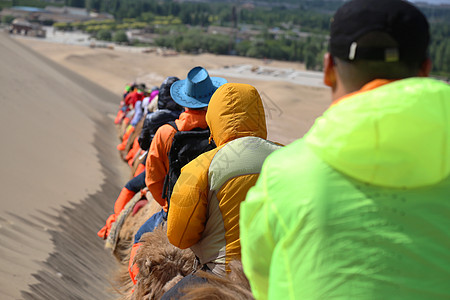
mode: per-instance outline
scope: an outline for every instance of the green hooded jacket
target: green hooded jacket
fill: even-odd
[[[393,82],[371,90],[353,95],[329,109],[319,118],[305,137],[273,153],[265,162],[256,186],[250,190],[245,201],[241,204],[240,225],[243,267],[257,299],[450,299],[450,86],[440,81],[424,78],[411,78]]]

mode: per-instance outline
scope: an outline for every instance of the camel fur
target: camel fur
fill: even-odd
[[[141,197],[140,193],[136,194],[120,215],[118,219],[124,218],[124,222],[117,222],[117,224],[113,224],[112,232],[117,232],[115,245],[110,247],[115,258],[121,263],[128,265],[127,255],[129,258],[129,253],[131,250],[135,234],[138,230],[148,219],[151,216],[155,213],[161,210],[161,206],[155,201],[148,191],[145,197],[149,202],[143,207],[132,217],[132,209],[134,205]],[[129,204],[131,209],[127,209]],[[110,238],[114,238],[112,234]]]
[[[226,277],[220,277],[210,272],[198,271],[195,275],[207,279],[207,283],[197,284],[187,287],[181,291],[185,294],[180,298],[183,300],[193,299],[200,300],[247,300],[254,299],[253,295],[252,295],[249,282],[244,273],[241,261],[235,260],[229,263],[228,266],[230,270]]]
[[[140,238],[141,245],[133,262],[139,267],[139,273],[136,278],[137,283],[133,286],[128,270],[131,242],[128,245],[128,250],[124,255],[122,265],[114,276],[116,290],[121,294],[120,300],[147,300],[158,299],[184,277],[194,272],[199,276],[207,279],[206,283],[193,285],[182,290],[184,294],[183,299],[194,299],[205,300],[209,299],[228,300],[245,300],[254,299],[250,289],[250,285],[243,271],[241,260],[231,261],[228,265],[230,271],[225,278],[207,272],[199,271],[194,253],[189,249],[182,250],[170,244],[168,240],[165,226],[160,226],[153,232],[146,233]],[[125,221],[130,228],[122,228],[123,235],[136,232],[138,228],[131,226],[133,217]]]
[[[134,299],[160,299],[162,295],[166,292],[184,277],[197,270],[197,262],[194,253],[189,249],[182,250],[170,244],[168,240],[165,227],[160,226],[152,232],[146,233],[140,238],[142,245],[137,253],[134,261],[137,265],[139,269],[139,273],[136,278],[137,282],[135,286]]]

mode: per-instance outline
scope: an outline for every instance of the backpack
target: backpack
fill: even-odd
[[[173,127],[177,131],[174,136],[171,148],[168,155],[169,161],[169,170],[165,178],[163,189],[162,198],[167,200],[170,206],[170,198],[176,182],[181,172],[181,168],[201,154],[217,147],[213,141],[209,142],[210,134],[210,130],[208,129],[195,128],[189,131],[179,131],[174,121],[166,123]]]

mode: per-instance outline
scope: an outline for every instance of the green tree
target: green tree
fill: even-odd
[[[120,30],[115,32],[113,37],[113,41],[117,43],[129,43],[129,41],[125,31],[124,30]]]
[[[244,40],[246,41],[242,41],[236,44],[235,48],[237,55],[242,56],[246,56],[248,51],[251,46],[251,43],[252,42]]]
[[[441,70],[448,76],[450,76],[450,40],[447,39],[447,40],[443,42],[442,60],[442,64],[440,67]]]
[[[96,39],[98,40],[111,41],[112,37],[111,31],[110,30],[102,29],[98,31],[96,35]]]
[[[251,46],[247,51],[246,56],[250,57],[259,58],[266,58],[263,47],[261,47],[261,45],[257,43],[253,43]]]
[[[54,23],[53,26],[56,30],[67,31],[73,30],[72,29],[72,27],[70,23],[60,22],[56,22],[58,23]]]
[[[150,23],[151,22],[155,19],[155,17],[154,13],[150,12],[144,12],[144,14],[143,12],[139,18],[140,21],[146,22]]]
[[[5,24],[11,24],[12,22],[15,18],[14,16],[10,15],[5,15],[3,16],[2,17],[1,22]]]
[[[206,43],[205,47],[207,51],[216,54],[228,54],[230,49],[229,50],[230,46],[229,41],[230,41],[229,37],[225,35],[208,35],[205,41]]]
[[[315,69],[317,63],[317,59],[315,54],[311,52],[307,52],[305,55],[305,59],[304,64],[305,62],[306,68],[307,70],[311,70]]]
[[[42,25],[47,26],[52,26],[54,24],[54,20],[50,19],[46,19],[42,21]]]
[[[88,3],[83,0],[65,0],[65,5],[68,6],[83,8],[87,7],[87,5]]]
[[[191,14],[189,11],[183,10],[182,10],[180,14],[180,19],[182,20],[183,24],[190,24],[192,23],[192,19]]]

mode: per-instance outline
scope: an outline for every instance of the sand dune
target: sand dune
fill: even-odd
[[[51,62],[1,33],[0,38],[0,60],[1,108],[0,113],[2,145],[0,160],[0,180],[2,195],[0,210],[0,299],[18,299],[28,284],[40,283],[32,274],[45,268],[43,262],[56,256],[72,257],[72,254],[61,254],[74,245],[62,245],[58,234],[70,236],[72,230],[82,233],[81,239],[74,240],[75,244],[83,245],[91,253],[98,251],[104,253],[98,258],[107,257],[102,248],[102,243],[95,238],[95,231],[101,224],[107,213],[109,203],[117,194],[121,184],[125,181],[126,170],[114,149],[115,133],[108,115],[116,110],[117,96],[80,76]],[[48,271],[57,280],[76,277],[78,272],[73,272],[69,269],[58,271],[54,268]],[[79,224],[90,224],[90,232],[83,232]],[[101,281],[96,286],[106,288],[108,282]],[[82,220],[76,214],[85,209]],[[104,270],[103,265],[93,267]],[[92,205],[97,205],[96,210],[91,210]],[[52,299],[49,297],[42,297],[38,299]]]
[[[261,60],[205,54],[163,57],[153,53],[148,54],[50,43],[33,39],[11,39],[8,35],[0,33],[0,99],[2,107],[0,111],[2,145],[0,180],[2,199],[0,206],[0,299],[108,299],[112,297],[108,280],[108,270],[115,267],[114,260],[103,248],[103,242],[95,235],[112,209],[113,202],[128,176],[127,165],[120,161],[114,146],[117,142],[112,122],[125,82],[142,81],[149,85],[159,85],[166,76],[174,75],[184,79],[189,68],[199,65],[211,70],[211,75],[224,74],[223,70],[242,65],[251,65],[254,69],[268,67],[303,71],[303,65],[284,62],[272,62],[268,64]],[[262,79],[252,75],[244,76],[240,73],[235,77],[222,75],[232,82],[250,83],[259,90],[264,101],[268,118],[269,138],[282,143],[288,143],[302,136],[328,105],[330,97],[327,89],[299,84],[292,80],[283,81]]]

